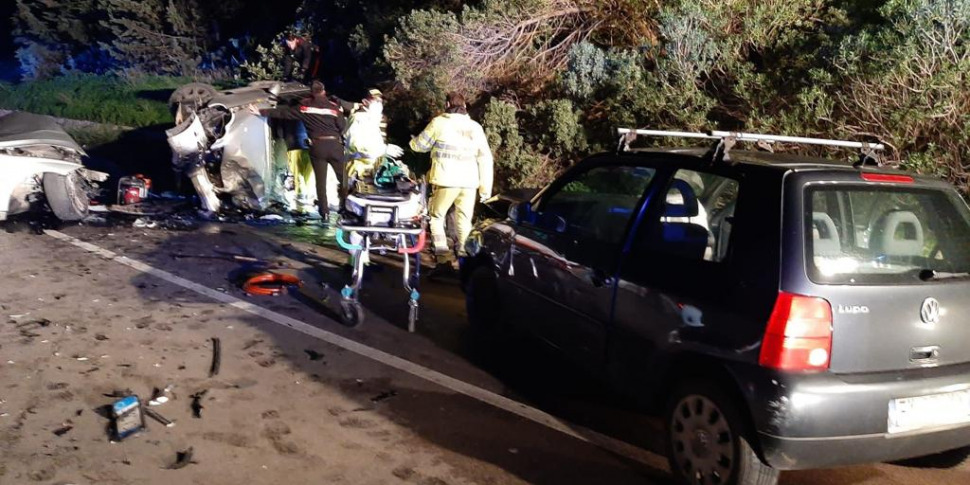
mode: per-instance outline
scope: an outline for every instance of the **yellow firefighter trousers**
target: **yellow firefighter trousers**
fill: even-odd
[[[435,186],[430,202],[430,229],[433,240],[435,252],[439,258],[443,256],[447,257],[450,253],[448,246],[448,240],[445,230],[445,221],[449,210],[454,204],[455,208],[455,220],[457,232],[459,237],[457,250],[460,256],[464,255],[464,243],[472,229],[472,219],[478,190],[474,188],[456,188]]]

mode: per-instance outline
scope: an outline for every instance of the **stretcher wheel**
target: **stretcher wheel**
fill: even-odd
[[[364,320],[364,314],[362,306],[356,302],[341,302],[341,317],[344,324],[349,327],[358,327]]]

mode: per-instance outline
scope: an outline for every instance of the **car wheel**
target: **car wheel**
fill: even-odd
[[[51,173],[45,173],[43,177],[43,184],[46,199],[53,213],[62,221],[78,221],[87,216],[89,204],[88,196],[82,186],[82,182],[77,171],[73,171],[66,175]]]
[[[178,88],[172,93],[168,101],[169,107],[173,115],[180,121],[184,121],[192,111],[196,110],[207,104],[214,98],[217,93],[216,89],[211,85],[203,83],[189,83]],[[192,108],[183,110],[183,106]]]
[[[180,104],[185,103],[195,103],[199,105],[205,104],[212,100],[217,93],[216,89],[211,85],[203,83],[197,83],[193,82],[184,85],[178,88],[171,94],[168,102],[170,107],[174,109]]]
[[[472,330],[484,336],[495,337],[500,327],[500,306],[495,275],[491,269],[485,266],[480,266],[473,270],[466,283],[466,309]]]
[[[892,463],[897,465],[918,468],[947,469],[958,468],[965,464],[970,464],[970,446],[938,453],[899,461]]]
[[[360,326],[364,320],[364,314],[363,307],[357,302],[341,302],[341,321],[345,326],[353,328]]]
[[[673,395],[667,407],[665,418],[668,460],[674,476],[682,483],[695,485],[710,484],[739,485],[776,485],[780,472],[763,463],[752,448],[747,425],[734,402],[713,383],[697,381],[682,385]]]

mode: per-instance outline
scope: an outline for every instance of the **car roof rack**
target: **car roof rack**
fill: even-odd
[[[617,148],[618,152],[624,152],[629,150],[629,145],[639,136],[688,138],[718,140],[709,153],[713,162],[724,162],[731,163],[730,151],[737,142],[756,142],[759,147],[772,152],[771,143],[787,143],[845,148],[851,148],[860,150],[860,160],[854,163],[853,167],[860,168],[872,160],[880,164],[876,152],[884,150],[886,145],[879,143],[873,143],[803,137],[712,130],[708,132],[690,132],[659,130],[620,128],[617,131],[620,136]]]

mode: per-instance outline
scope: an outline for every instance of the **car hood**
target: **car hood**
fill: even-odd
[[[84,151],[77,143],[52,117],[22,112],[14,112],[0,117],[0,148],[23,148],[39,146],[49,146],[72,151],[79,155],[85,155]],[[64,159],[71,158],[67,153]]]

